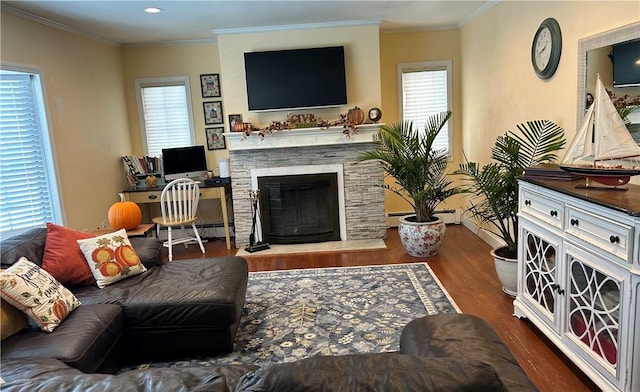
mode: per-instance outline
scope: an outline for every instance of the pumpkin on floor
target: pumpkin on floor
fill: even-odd
[[[130,230],[135,228],[142,223],[142,214],[139,207],[136,203],[129,201],[125,201],[124,193],[119,193],[120,201],[113,204],[108,211],[108,219],[110,226],[117,230],[123,229]]]

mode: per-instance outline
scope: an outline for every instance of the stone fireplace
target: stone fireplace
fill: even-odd
[[[386,238],[383,179],[384,175],[382,167],[377,162],[356,162],[362,151],[373,148],[372,135],[377,131],[378,125],[360,126],[357,134],[350,137],[343,135],[341,127],[322,129],[317,128],[297,130],[288,130],[265,136],[262,140],[256,134],[243,139],[242,133],[226,133],[230,152],[229,163],[232,185],[235,234],[236,247],[241,248],[248,245],[252,222],[251,205],[249,198],[250,190],[258,189],[259,178],[270,177],[281,177],[332,173],[336,176],[339,229],[339,240],[380,239]],[[261,194],[266,191],[260,188]]]

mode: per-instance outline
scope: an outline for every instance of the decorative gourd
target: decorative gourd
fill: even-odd
[[[356,125],[359,125],[363,123],[365,118],[364,112],[357,106],[355,106],[355,107],[349,110],[347,115],[349,122],[350,122]]]
[[[127,230],[136,228],[142,222],[142,214],[139,207],[136,203],[129,201],[125,201],[124,193],[119,193],[120,201],[113,204],[108,211],[108,219],[109,223],[114,229],[119,230],[123,228]]]

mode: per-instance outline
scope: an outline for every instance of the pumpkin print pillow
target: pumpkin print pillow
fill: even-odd
[[[0,291],[2,299],[22,311],[45,332],[51,332],[66,318],[68,314],[80,305],[80,301],[66,288],[47,272],[24,257],[21,257],[15,264],[0,273]]]
[[[111,284],[131,276],[137,275],[146,271],[137,254],[131,244],[127,236],[125,228],[115,232],[87,239],[76,240],[80,247],[96,281],[98,287],[103,288]]]

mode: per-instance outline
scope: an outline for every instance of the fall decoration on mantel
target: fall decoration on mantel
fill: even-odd
[[[252,132],[258,132],[258,136],[262,139],[267,135],[271,135],[280,131],[285,130],[317,127],[324,130],[330,127],[342,126],[345,137],[349,138],[357,133],[357,125],[363,124],[364,118],[364,114],[360,108],[356,106],[344,114],[340,114],[338,119],[334,121],[329,121],[316,118],[314,114],[310,114],[288,115],[286,121],[275,121],[263,128],[256,127],[250,123],[243,131],[243,139],[252,135]]]

